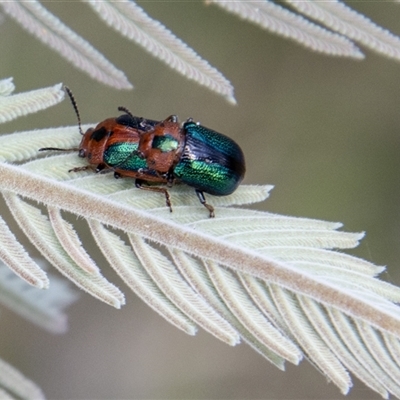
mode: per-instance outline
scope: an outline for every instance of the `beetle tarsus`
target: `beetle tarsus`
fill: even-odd
[[[89,169],[93,169],[92,166],[88,165],[86,166],[76,167],[68,170],[69,174],[71,172],[76,172],[85,171]]]
[[[196,193],[198,197],[201,204],[208,209],[210,218],[214,218],[215,216],[214,210],[213,206],[212,206],[206,202],[204,194],[202,191],[196,189]]]

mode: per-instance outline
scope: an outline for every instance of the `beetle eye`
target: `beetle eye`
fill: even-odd
[[[86,156],[86,151],[84,149],[80,149],[78,153],[78,156],[82,158],[85,158]]]

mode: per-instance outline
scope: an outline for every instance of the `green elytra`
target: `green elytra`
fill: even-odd
[[[179,161],[173,170],[174,176],[183,182],[193,187],[197,190],[218,196],[228,195],[234,192],[244,177],[245,169],[244,155],[240,147],[230,138],[222,134],[195,123],[191,120],[182,125],[185,132],[185,146]]]

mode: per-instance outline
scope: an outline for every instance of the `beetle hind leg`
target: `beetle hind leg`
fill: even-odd
[[[205,197],[203,192],[197,189],[195,190],[201,204],[207,208],[209,212],[209,216],[210,218],[214,218],[215,216],[214,210],[213,206],[212,206],[206,202]]]
[[[164,193],[167,207],[169,207],[171,213],[173,211],[168,190],[164,188],[155,186],[143,186],[143,183],[146,183],[146,181],[140,179],[136,179],[135,182],[135,186],[140,189],[157,192]]]

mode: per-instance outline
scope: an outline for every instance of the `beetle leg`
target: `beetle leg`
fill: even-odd
[[[135,186],[140,189],[157,192],[164,193],[166,199],[166,203],[167,207],[169,207],[171,213],[173,211],[172,208],[171,204],[170,197],[169,193],[167,189],[161,187],[151,186],[142,186],[145,181],[141,179],[136,179],[135,182]]]
[[[101,163],[99,164],[98,164],[95,170],[96,172],[97,173],[105,169],[106,167],[106,165],[102,163]]]
[[[205,206],[209,211],[209,216],[210,218],[214,218],[215,217],[214,208],[206,202],[205,197],[203,192],[197,189],[195,190],[201,204]]]
[[[172,187],[174,182],[174,177],[172,172],[170,171],[168,171],[167,176],[167,185],[168,187]]]
[[[68,170],[68,172],[75,172],[84,171],[90,169],[94,170],[93,169],[93,166],[89,165],[85,165],[87,166],[76,167]]]
[[[108,171],[103,171],[104,170],[106,166],[107,165],[102,164],[98,164],[95,168],[93,165],[87,165],[79,167],[71,168],[73,169],[68,170],[68,172],[77,172],[89,170],[92,170],[97,173],[102,171],[106,172]]]

